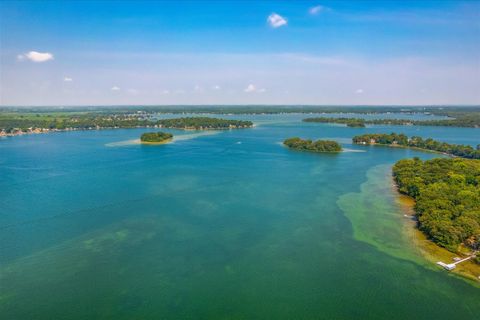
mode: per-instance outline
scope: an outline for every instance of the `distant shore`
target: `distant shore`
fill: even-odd
[[[43,134],[57,132],[83,131],[103,130],[126,129],[131,129],[154,128],[161,128],[182,130],[187,131],[211,131],[215,130],[224,131],[236,129],[241,129],[252,128],[257,126],[253,124],[252,126],[238,127],[216,128],[206,128],[184,127],[167,127],[159,125],[152,125],[129,127],[100,127],[78,128],[53,129],[45,128],[30,128],[26,131],[21,130],[17,130],[8,133],[4,130],[0,130],[0,138],[5,137],[12,137],[26,135],[39,134]]]
[[[26,135],[37,134],[42,134],[56,132],[82,131],[102,130],[125,129],[129,129],[152,128],[160,128],[160,126],[153,125],[151,126],[147,126],[125,127],[100,127],[78,128],[52,129],[46,128],[30,128],[26,131],[21,130],[17,130],[8,133],[4,130],[0,130],[0,137],[10,137]]]

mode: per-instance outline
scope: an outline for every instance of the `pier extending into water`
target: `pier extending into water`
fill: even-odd
[[[437,262],[437,265],[439,265],[446,269],[446,270],[450,271],[456,268],[456,265],[460,263],[468,260],[474,257],[475,257],[475,255],[471,255],[471,256],[459,260],[449,264],[442,262],[441,261]]]

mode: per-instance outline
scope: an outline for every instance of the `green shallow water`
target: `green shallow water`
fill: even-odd
[[[0,315],[6,319],[383,319],[474,319],[480,307],[480,289],[472,283],[447,274],[416,255],[402,232],[402,215],[395,203],[388,168],[398,159],[414,156],[430,158],[436,155],[403,149],[367,148],[349,145],[349,138],[357,133],[399,131],[397,127],[382,126],[364,129],[301,123],[301,115],[249,116],[259,125],[253,129],[222,132],[212,135],[170,131],[183,136],[172,144],[152,147],[123,142],[137,139],[143,129],[57,133],[0,140],[0,246]],[[288,136],[335,139],[353,151],[335,155],[291,152],[279,143]],[[464,143],[478,142],[478,129],[438,128],[409,128],[402,132]]]

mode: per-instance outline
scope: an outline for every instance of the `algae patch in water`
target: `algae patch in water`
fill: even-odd
[[[379,250],[395,257],[413,261],[420,262],[419,256],[412,249],[412,245],[404,233],[401,220],[403,217],[395,203],[395,196],[392,192],[391,187],[390,165],[380,165],[370,169],[367,173],[367,181],[361,185],[361,190],[357,193],[350,193],[340,196],[337,203],[352,224],[355,239],[362,241],[374,246]]]
[[[367,181],[361,185],[361,190],[357,193],[350,193],[343,195],[338,199],[337,203],[352,224],[355,239],[369,244],[381,251],[395,257],[415,262],[428,268],[440,271],[435,264],[436,261],[451,261],[455,255],[427,240],[424,234],[416,228],[411,218],[412,213],[405,208],[410,205],[410,211],[412,204],[405,204],[404,196],[398,194],[392,187],[390,165],[379,165],[367,171]],[[471,261],[460,266],[454,273],[470,279],[476,280],[475,275],[478,269]]]

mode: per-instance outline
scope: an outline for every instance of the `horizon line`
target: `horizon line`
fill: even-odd
[[[51,107],[58,108],[71,107],[75,108],[88,107],[196,107],[240,107],[282,107],[286,106],[293,107],[480,107],[480,104],[97,104],[86,104],[84,105],[0,105],[0,108],[46,108]]]

